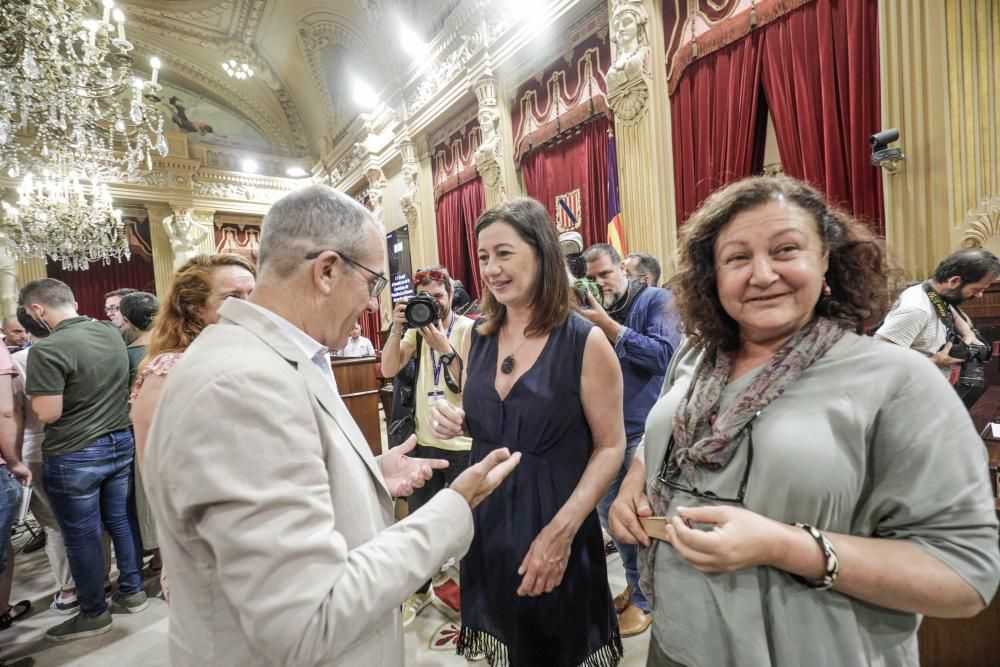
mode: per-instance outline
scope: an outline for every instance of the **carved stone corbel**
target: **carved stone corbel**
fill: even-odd
[[[503,160],[503,139],[501,131],[501,112],[496,95],[496,81],[490,74],[475,81],[475,91],[478,102],[478,119],[482,136],[481,143],[474,156],[477,170],[483,182],[486,192],[486,206],[491,207],[501,202],[506,196],[507,189],[504,177]]]
[[[673,196],[672,138],[670,134],[670,102],[665,77],[651,74],[665,71],[665,36],[659,23],[649,19],[657,14],[657,0],[612,0],[609,26],[612,51],[611,65],[605,75],[608,103],[614,113],[620,207],[626,239],[630,250],[650,253],[660,259],[668,276],[672,272],[674,251],[676,244],[676,209]],[[660,150],[649,150],[654,145]]]
[[[161,223],[169,241],[173,256],[173,270],[177,270],[193,257],[206,252],[211,252],[214,248],[213,222],[214,218],[214,211],[209,211],[182,206],[173,207],[172,213],[163,218]]]
[[[381,168],[370,166],[365,170],[365,175],[369,183],[369,187],[366,192],[368,195],[368,207],[372,212],[380,221],[384,221],[384,213],[382,200],[387,186],[387,181]]]
[[[417,154],[417,147],[413,141],[406,139],[398,143],[402,158],[401,173],[405,190],[399,201],[401,207],[408,225],[415,226],[419,222],[420,194],[418,182],[419,166]]]
[[[608,103],[614,111],[616,122],[620,124],[634,124],[640,121],[648,108],[651,78],[649,56],[650,48],[647,34],[648,12],[641,0],[615,0],[612,10],[611,23],[612,63],[606,75]]]

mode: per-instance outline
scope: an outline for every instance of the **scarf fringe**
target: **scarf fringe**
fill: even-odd
[[[457,645],[456,653],[469,659],[478,658],[484,656],[490,667],[512,667],[509,658],[507,646],[497,638],[488,632],[463,626],[461,630]],[[593,653],[579,667],[617,667],[623,658],[624,653],[619,629],[614,627],[610,638],[607,644]]]

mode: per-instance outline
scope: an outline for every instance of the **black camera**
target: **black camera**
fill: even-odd
[[[440,319],[439,305],[436,299],[427,294],[422,292],[411,298],[407,303],[404,310],[404,316],[409,326],[415,328],[421,328],[429,325]]]
[[[894,128],[881,131],[870,136],[869,142],[871,147],[875,150],[880,150],[886,147],[888,144],[898,140],[900,135],[899,129]]]
[[[952,340],[952,346],[948,354],[952,357],[965,360],[961,365],[958,383],[967,386],[981,388],[986,387],[985,370],[985,365],[992,357],[992,350],[990,345],[967,344],[956,336]]]
[[[588,293],[592,294],[596,300],[600,301],[601,293],[597,284],[591,279],[584,277],[579,277],[572,284],[572,289],[579,305],[582,308],[589,308],[589,301],[587,297]]]
[[[586,261],[584,258],[582,253],[570,253],[565,256],[568,268],[575,279],[580,279],[586,277]]]

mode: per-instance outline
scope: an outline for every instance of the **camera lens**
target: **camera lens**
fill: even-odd
[[[405,308],[404,315],[409,326],[416,328],[420,328],[431,324],[438,319],[438,304],[436,300],[424,294],[419,294],[408,302]]]

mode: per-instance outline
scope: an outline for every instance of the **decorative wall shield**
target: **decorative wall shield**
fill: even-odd
[[[560,232],[574,230],[580,227],[582,219],[582,205],[581,190],[578,188],[565,194],[556,196],[555,211],[555,219],[556,225]]]

